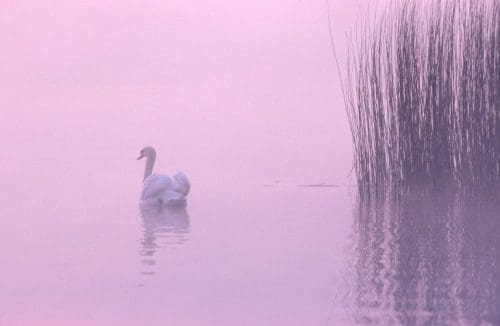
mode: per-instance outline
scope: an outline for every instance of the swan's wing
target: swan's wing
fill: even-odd
[[[148,177],[144,182],[143,189],[141,196],[141,199],[145,199],[158,196],[163,192],[167,190],[173,190],[173,182],[170,177],[165,175],[153,174]]]
[[[190,183],[186,176],[183,172],[178,172],[178,173],[173,176],[173,177],[175,181],[174,190],[184,195],[185,196],[189,193],[190,189]]]
[[[164,203],[170,206],[178,206],[185,205],[186,202],[185,195],[181,193],[174,190],[167,190],[162,193],[160,197],[163,203]]]

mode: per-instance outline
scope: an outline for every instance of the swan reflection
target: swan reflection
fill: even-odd
[[[157,252],[160,248],[168,247],[173,248],[181,246],[189,240],[190,224],[189,217],[185,205],[164,207],[160,210],[154,205],[150,207],[142,206],[140,210],[142,220],[143,232],[141,240],[141,251],[140,249],[141,262],[143,269],[140,274],[149,275],[155,275],[156,256]]]
[[[498,195],[480,196],[442,194],[414,194],[396,201],[360,199],[356,208],[354,267],[352,302],[356,308],[355,319],[360,323],[391,324],[500,324],[500,265],[500,232]]]

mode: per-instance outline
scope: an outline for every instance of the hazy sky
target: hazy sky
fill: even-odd
[[[7,152],[14,153],[17,160],[1,159],[0,167],[2,175],[10,175],[24,163],[24,170],[34,168],[33,162],[39,160],[41,166],[61,155],[75,160],[60,165],[76,164],[89,157],[124,162],[120,155],[134,155],[144,144],[156,145],[166,159],[165,166],[188,169],[193,173],[206,174],[206,168],[232,170],[245,166],[250,175],[262,175],[262,179],[299,179],[305,182],[344,182],[351,165],[350,138],[329,39],[326,1],[245,1],[247,2],[208,1],[3,1],[0,12],[0,37],[3,45],[0,54],[0,94],[2,159]],[[342,65],[345,59],[345,34],[353,25],[360,1],[331,1],[333,32]]]

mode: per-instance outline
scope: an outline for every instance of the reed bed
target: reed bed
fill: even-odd
[[[408,0],[392,2],[372,23],[364,23],[356,34],[350,38],[348,73],[346,80],[345,99],[354,146],[354,166],[360,191],[371,191],[389,187],[398,191],[412,188],[417,185],[433,188],[452,185],[462,189],[470,187],[486,187],[500,183],[500,0]]]

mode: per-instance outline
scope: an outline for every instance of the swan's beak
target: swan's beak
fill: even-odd
[[[139,160],[145,156],[142,155],[138,157],[137,160]]]

